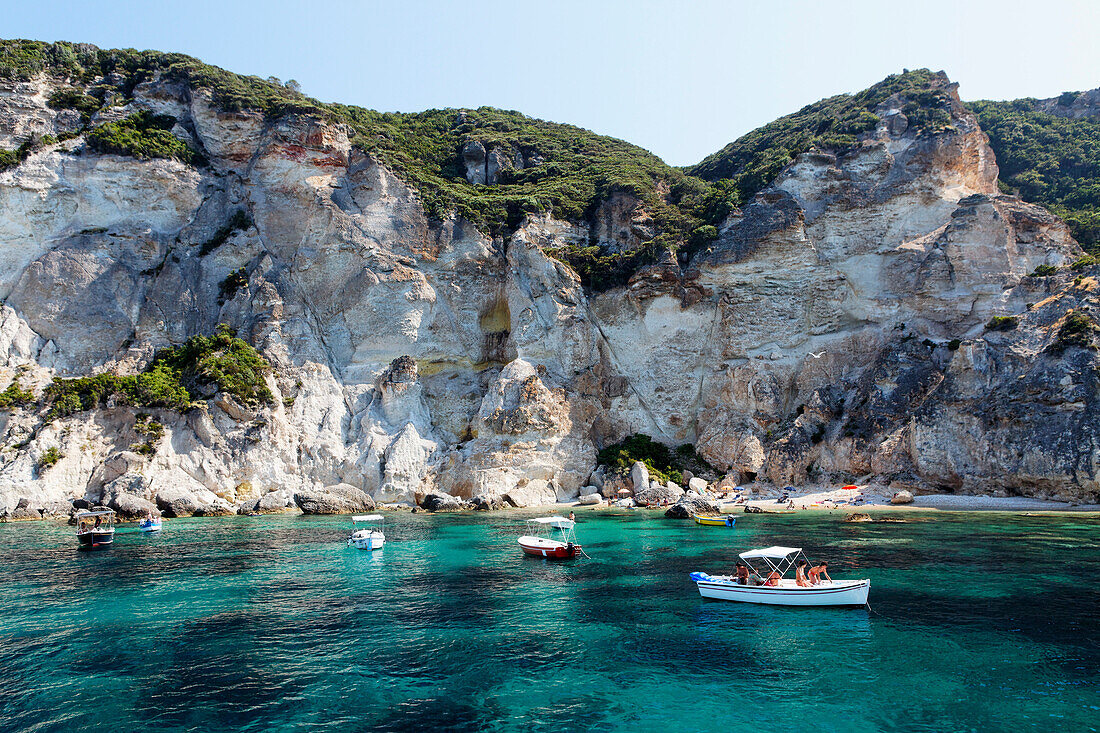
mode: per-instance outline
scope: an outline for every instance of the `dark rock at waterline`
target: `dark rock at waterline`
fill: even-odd
[[[861,513],[850,513],[845,516],[844,522],[872,522],[873,520],[869,514]]]
[[[691,518],[693,514],[711,514],[720,512],[720,506],[700,497],[683,497],[675,504],[666,510],[665,516],[670,518],[685,519]]]
[[[357,487],[342,483],[319,489],[303,490],[294,494],[294,501],[304,514],[320,515],[350,513],[374,509],[376,505],[374,499]]]
[[[467,502],[471,508],[478,511],[483,511],[500,510],[504,508],[506,504],[498,497],[484,494],[475,496]]]
[[[455,497],[445,494],[433,494],[427,494],[420,503],[420,507],[430,512],[443,511],[456,511],[464,508],[462,501]]]

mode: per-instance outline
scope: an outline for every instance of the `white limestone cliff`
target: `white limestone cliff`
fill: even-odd
[[[433,491],[464,498],[487,495],[523,505],[575,498],[595,467],[597,448],[639,431],[672,445],[691,442],[716,468],[783,484],[834,472],[968,492],[1003,487],[1024,493],[1088,498],[1100,490],[1100,452],[1084,355],[1057,362],[1042,355],[1066,309],[1095,307],[1095,289],[1058,278],[1026,278],[1039,264],[1060,265],[1081,255],[1063,223],[1043,210],[997,193],[995,160],[973,118],[958,106],[949,132],[919,138],[887,103],[879,129],[846,156],[807,152],[745,208],[728,218],[714,244],[684,264],[675,259],[638,272],[627,287],[587,294],[574,273],[544,251],[596,237],[608,248],[626,248],[654,233],[636,203],[621,195],[605,203],[591,228],[535,215],[508,238],[490,238],[459,217],[430,223],[415,191],[375,159],[352,147],[345,128],[303,115],[267,121],[255,113],[219,113],[206,94],[151,81],[136,88],[132,106],[172,115],[210,158],[206,168],[92,153],[79,138],[49,146],[0,176],[0,388],[15,378],[40,392],[53,377],[141,368],[158,349],[227,322],[272,362],[273,407],[249,408],[219,394],[187,414],[153,409],[166,434],[150,457],[134,453],[136,410],[113,406],[46,423],[35,410],[0,411],[0,517],[65,513],[72,498],[107,502],[130,514],[155,506],[170,514],[286,510],[295,501],[347,509],[368,501],[414,503]],[[45,105],[50,81],[0,88],[0,143],[32,129],[60,130],[73,123]],[[475,183],[486,184],[510,159],[474,146],[464,156]],[[1010,334],[989,334],[983,326],[993,315],[1017,315],[1022,325]],[[242,268],[248,283],[227,299],[218,298],[225,276]],[[206,251],[238,211],[252,222]],[[38,463],[50,446],[64,456],[48,469]],[[1063,442],[1042,437],[1054,428],[1074,437]]]

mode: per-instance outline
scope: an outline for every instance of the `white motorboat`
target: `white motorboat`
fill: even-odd
[[[739,557],[752,572],[750,578],[760,582],[740,584],[734,576],[713,576],[700,572],[693,572],[690,577],[696,583],[701,596],[707,598],[760,604],[794,606],[866,606],[869,592],[870,579],[822,581],[814,585],[800,586],[795,580],[783,577],[795,564],[799,558],[805,558],[801,548],[774,546],[740,553]]]
[[[575,534],[575,521],[558,516],[527,519],[527,534],[518,538],[518,542],[525,554],[533,556],[554,559],[572,559],[581,551],[581,547],[577,542]],[[554,536],[553,529],[558,530],[556,540]]]
[[[372,515],[353,515],[353,530],[347,541],[347,546],[365,550],[377,550],[383,547],[385,540],[383,531],[384,523],[383,515],[376,514]],[[365,525],[360,528],[360,524]]]

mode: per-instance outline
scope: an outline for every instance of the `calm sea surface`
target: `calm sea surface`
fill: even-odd
[[[457,730],[882,731],[1096,730],[1100,725],[1100,520],[1094,516],[1027,516],[985,513],[904,513],[905,523],[845,524],[838,514],[743,516],[734,529],[701,527],[643,512],[615,514],[580,512],[577,536],[592,559],[558,564],[522,556],[516,543],[525,513],[387,516],[385,549],[373,554],[345,547],[349,517],[279,517],[170,520],[160,537],[147,538],[125,526],[108,552],[78,553],[71,527],[54,523],[0,525],[0,731],[252,730],[257,731]],[[813,557],[830,559],[834,577],[870,577],[872,609],[784,609],[702,600],[687,576],[691,570],[727,571],[741,550],[774,544],[803,545]]]

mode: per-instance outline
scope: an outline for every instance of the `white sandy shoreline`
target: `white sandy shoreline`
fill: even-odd
[[[861,487],[857,490],[808,488],[800,491],[789,492],[787,501],[780,502],[775,498],[762,496],[735,503],[732,499],[719,499],[717,502],[724,512],[742,512],[745,505],[768,511],[842,511],[846,513],[925,510],[930,511],[1064,512],[1100,513],[1100,504],[1077,504],[1027,497],[999,497],[984,495],[929,494],[915,496],[911,504],[893,504],[889,501],[892,495],[874,487]],[[568,507],[574,511],[588,509],[607,509],[607,504],[580,506],[575,502],[547,505],[545,509]],[[780,493],[773,490],[767,493]]]

